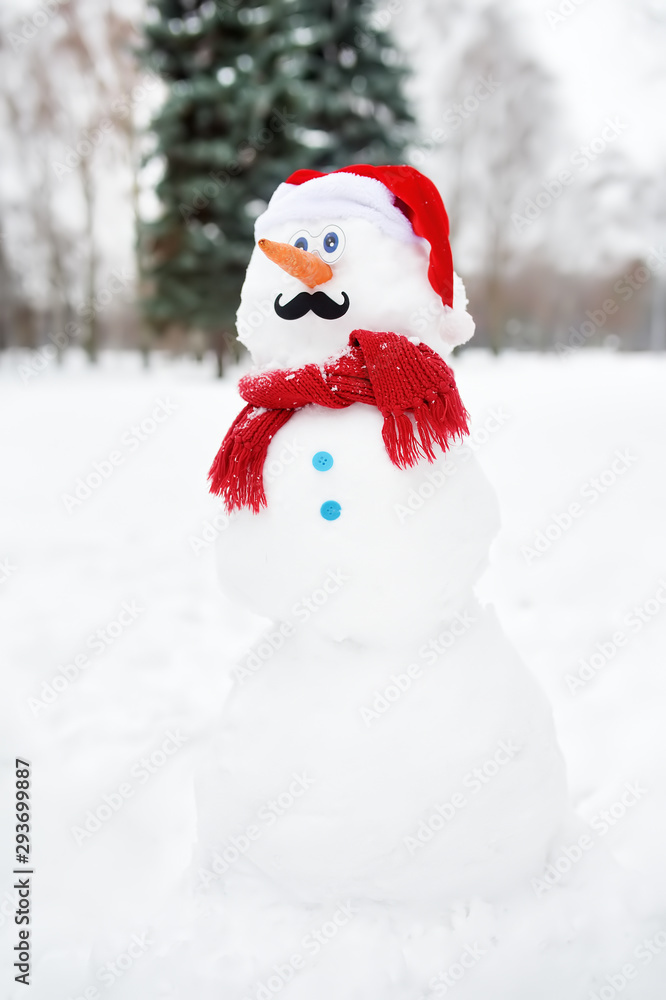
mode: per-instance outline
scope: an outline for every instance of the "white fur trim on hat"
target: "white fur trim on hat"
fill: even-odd
[[[453,307],[445,306],[437,331],[440,338],[449,349],[467,342],[474,335],[475,325],[473,318],[467,310],[468,300],[464,284],[461,278],[454,272],[454,284]],[[437,345],[435,349],[441,350]]]
[[[392,194],[386,186],[376,179],[345,172],[338,172],[313,178],[299,185],[284,183],[280,184],[271,198],[266,210],[255,222],[255,239],[261,238],[273,227],[287,221],[301,221],[313,218],[334,222],[340,219],[355,218],[364,218],[376,225],[387,235],[404,242],[420,242],[421,238],[415,234],[409,221],[402,211],[395,206]]]

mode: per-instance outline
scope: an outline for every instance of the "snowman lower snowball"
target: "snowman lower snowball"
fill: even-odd
[[[219,577],[228,596],[271,622],[260,642],[242,658],[198,781],[198,856],[197,997],[252,1000],[284,995],[289,1000],[407,1000],[453,994],[461,1000],[582,997],[602,982],[606,963],[623,941],[616,894],[590,902],[584,886],[601,853],[576,848],[581,832],[569,812],[564,769],[547,700],[503,634],[491,607],[481,605],[473,592],[499,524],[496,497],[465,440],[469,419],[445,356],[474,333],[462,282],[453,272],[446,211],[433,183],[413,168],[355,165],[329,174],[300,170],[279,186],[256,226],[256,240],[238,311],[238,333],[256,366],[239,384],[245,406],[227,433],[209,476],[233,516],[218,542]]]

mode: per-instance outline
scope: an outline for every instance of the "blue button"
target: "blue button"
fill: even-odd
[[[341,505],[335,501],[328,501],[321,505],[320,512],[323,518],[330,521],[337,519],[340,515],[341,511]]]
[[[313,456],[312,463],[315,469],[321,471],[325,471],[331,468],[334,460],[331,454],[325,451],[320,451]]]

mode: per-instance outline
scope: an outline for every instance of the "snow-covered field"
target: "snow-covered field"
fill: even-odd
[[[2,516],[0,535],[0,620],[4,693],[0,914],[2,997],[23,996],[10,968],[16,936],[10,870],[13,865],[13,758],[32,761],[34,997],[60,1000],[120,995],[153,947],[151,931],[188,864],[195,829],[191,780],[197,743],[216,718],[229,686],[229,671],[266,624],[225,604],[217,589],[212,543],[226,523],[219,502],[207,494],[206,472],[238,404],[234,371],[220,384],[209,367],[157,358],[147,372],[134,356],[115,355],[92,371],[76,356],[22,380],[18,368],[27,358],[5,357],[0,361]],[[454,362],[461,395],[473,417],[472,443],[500,498],[504,526],[480,595],[495,604],[506,630],[551,698],[576,808],[626,868],[646,873],[666,906],[663,836],[666,813],[666,736],[664,730],[666,623],[666,356],[582,352],[566,357],[506,354],[498,359],[470,350]]]

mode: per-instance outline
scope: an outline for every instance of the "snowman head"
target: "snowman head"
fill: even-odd
[[[256,245],[249,264],[237,316],[238,335],[260,367],[290,367],[323,362],[345,350],[352,330],[391,331],[423,342],[442,355],[469,339],[474,332],[463,284],[453,271],[448,236],[448,220],[439,194],[431,181],[412,167],[376,167],[358,165],[328,174],[300,170],[279,186],[255,226]]]

